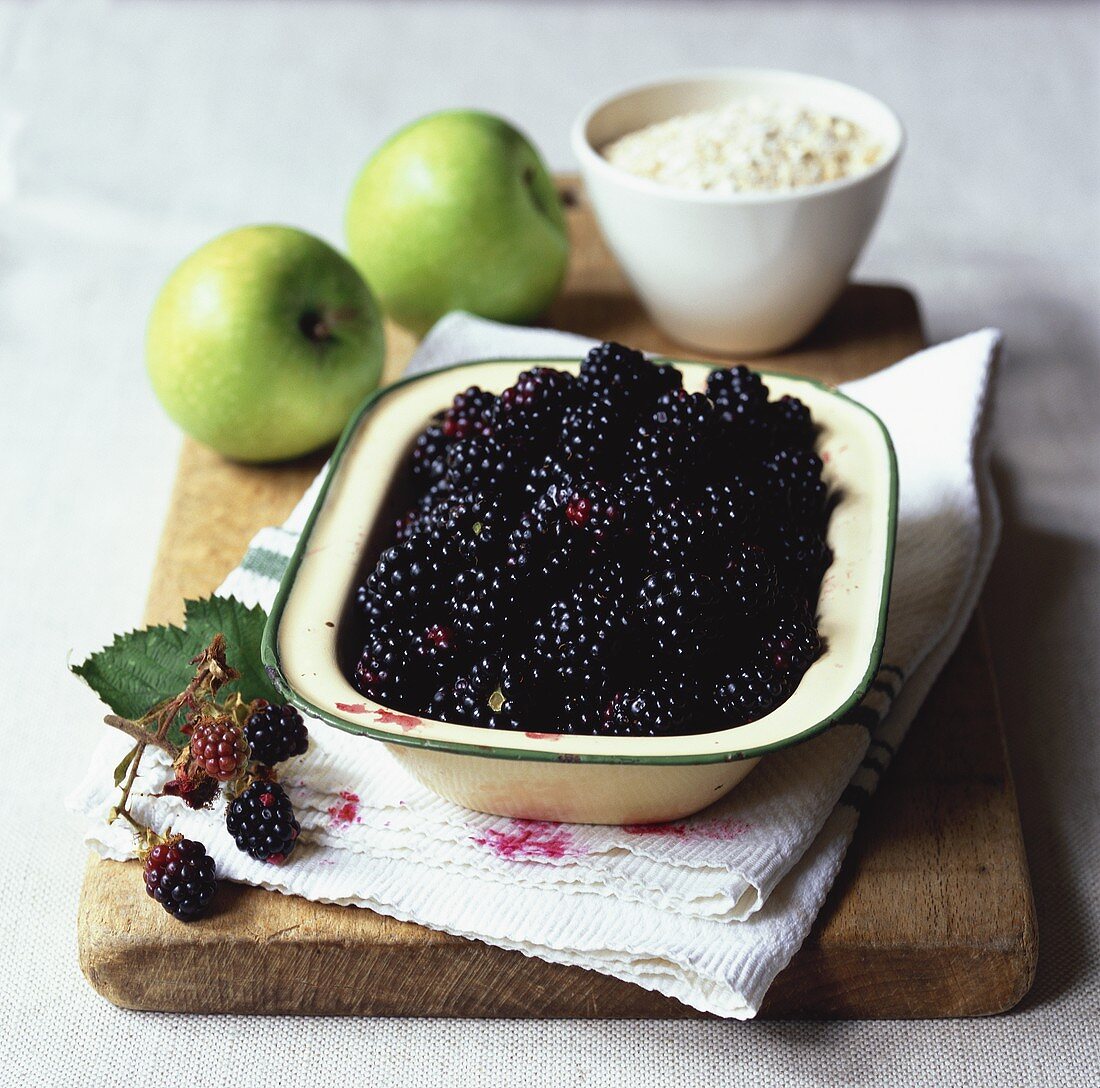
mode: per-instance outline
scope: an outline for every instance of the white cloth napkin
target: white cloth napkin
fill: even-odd
[[[981,428],[988,378],[1001,341],[998,331],[983,330],[920,353],[878,374],[843,387],[884,419],[897,449],[900,479],[898,545],[883,666],[867,699],[845,721],[806,743],[768,756],[729,796],[694,818],[654,828],[557,825],[478,815],[436,798],[404,775],[380,744],[312,723],[312,747],[282,774],[304,829],[299,849],[282,868],[256,862],[236,850],[224,828],[222,808],[193,813],[174,798],[153,798],[169,775],[166,761],[150,763],[135,788],[137,814],[157,830],[172,827],[207,844],[221,876],[320,901],[352,904],[548,960],[603,971],[724,1017],[751,1018],[772,981],[802,943],[838,870],[861,811],[972,614],[996,546],[1000,523]],[[478,357],[562,357],[582,355],[591,342],[567,334],[502,326],[454,313],[435,326],[409,365],[413,374]],[[280,574],[312,505],[316,483],[283,526],[260,531],[241,565],[217,591],[270,607]],[[87,841],[105,857],[133,857],[134,839],[121,822],[108,826],[112,769],[128,743],[122,736],[106,736],[70,806],[82,815]]]

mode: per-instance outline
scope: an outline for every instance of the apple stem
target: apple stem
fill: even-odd
[[[358,317],[359,313],[358,309],[352,306],[324,311],[309,310],[302,314],[299,320],[299,330],[308,340],[315,344],[324,344],[336,338],[335,324],[351,321]]]
[[[315,343],[324,343],[332,337],[332,330],[322,314],[315,311],[308,311],[299,318],[299,329],[306,338]]]

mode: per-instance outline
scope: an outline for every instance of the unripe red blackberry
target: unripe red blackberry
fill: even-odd
[[[211,720],[202,720],[192,727],[189,744],[191,760],[212,778],[223,782],[231,780],[239,773],[248,756],[248,747],[240,728],[230,717]]]

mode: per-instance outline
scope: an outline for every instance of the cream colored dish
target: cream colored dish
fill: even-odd
[[[303,711],[341,729],[383,741],[410,774],[435,793],[473,810],[522,818],[576,822],[626,824],[668,821],[697,812],[733,789],[765,753],[802,741],[836,721],[862,697],[880,661],[891,573],[896,513],[896,466],[890,439],[876,415],[837,391],[810,379],[766,373],[773,396],[791,394],[805,401],[822,429],[819,445],[828,484],[839,496],[827,533],[836,557],[825,577],[819,608],[820,630],[827,647],[788,701],[755,723],[713,732],[662,738],[620,738],[487,730],[394,712],[360,696],[344,675],[348,607],[359,573],[387,542],[394,486],[415,439],[431,416],[471,383],[499,392],[535,363],[577,371],[577,360],[478,361],[400,382],[376,393],[352,420],[334,454],[322,489],[281,586],[264,635],[263,660],[279,689]],[[673,360],[683,372],[686,389],[703,390],[709,366]]]

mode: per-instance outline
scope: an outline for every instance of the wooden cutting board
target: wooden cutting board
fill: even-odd
[[[1031,891],[984,630],[979,616],[936,685],[877,796],[868,805],[841,874],[806,944],[770,990],[761,1015],[860,1018],[968,1016],[1006,1011],[1026,993],[1035,974],[1036,938]],[[147,900],[136,862],[116,863],[90,858],[77,921],[80,963],[91,984],[112,1002],[129,1008],[194,1012],[523,1017],[693,1017],[701,1015],[677,1002],[593,972],[550,964],[350,907],[326,906],[247,887],[223,885],[217,915],[196,925],[182,926]],[[184,597],[208,594],[238,561],[255,530],[284,519],[323,461],[322,456],[275,468],[242,468],[186,442],[151,588],[146,619],[155,622],[178,619]],[[841,382],[882,368],[922,346],[917,303],[897,286],[855,285],[804,344],[760,364]],[[650,325],[600,239],[589,209],[573,178],[562,179],[575,253],[566,289],[548,317],[548,324],[653,350],[703,358],[670,342]],[[387,377],[398,376],[415,344],[408,335],[390,329]]]

